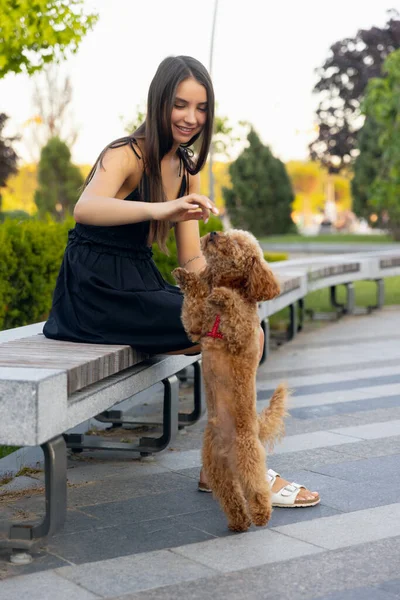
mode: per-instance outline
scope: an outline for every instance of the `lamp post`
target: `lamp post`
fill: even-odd
[[[218,5],[218,0],[214,0],[214,10],[212,26],[211,39],[210,46],[209,69],[210,76],[212,77],[213,56],[214,42],[216,22],[217,13]],[[214,200],[214,187],[213,164],[213,151],[214,149],[212,140],[210,145],[209,160],[209,196],[211,200]]]

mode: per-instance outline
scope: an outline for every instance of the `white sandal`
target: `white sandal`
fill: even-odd
[[[272,492],[272,507],[283,507],[287,508],[304,507],[314,506],[320,502],[320,498],[318,495],[315,499],[297,501],[297,497],[301,489],[306,489],[305,486],[292,482],[283,487],[278,492]],[[271,488],[275,482],[277,477],[280,477],[280,474],[271,469],[268,469],[268,476]]]

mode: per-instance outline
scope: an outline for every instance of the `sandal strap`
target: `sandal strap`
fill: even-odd
[[[281,475],[272,469],[268,469],[268,479],[271,486],[272,487],[277,477],[281,477],[279,476]]]
[[[276,495],[280,495],[283,497],[289,497],[293,495],[297,496],[301,488],[302,489],[306,489],[305,486],[293,482],[289,484],[288,484],[282,488],[277,492],[275,492]]]

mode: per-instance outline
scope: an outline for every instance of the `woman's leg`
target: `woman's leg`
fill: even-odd
[[[201,348],[200,344],[197,344],[186,349],[169,352],[165,354],[172,355],[190,355],[197,354],[201,353]]]
[[[307,489],[300,488],[297,498],[298,502],[305,501],[309,501],[315,499],[317,499],[319,495],[318,492],[312,492]],[[272,487],[272,492],[276,493],[291,482],[279,476],[277,476],[275,481]],[[260,353],[259,358],[261,359],[263,353],[264,345],[264,332],[260,326]],[[203,469],[201,469],[200,476],[200,484],[205,487],[207,486],[207,480]]]

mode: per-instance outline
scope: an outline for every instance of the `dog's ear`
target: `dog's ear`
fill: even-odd
[[[278,282],[266,262],[259,258],[254,258],[253,263],[249,270],[249,274],[246,289],[246,295],[250,300],[263,301],[272,299],[279,295],[280,291],[280,287]]]

